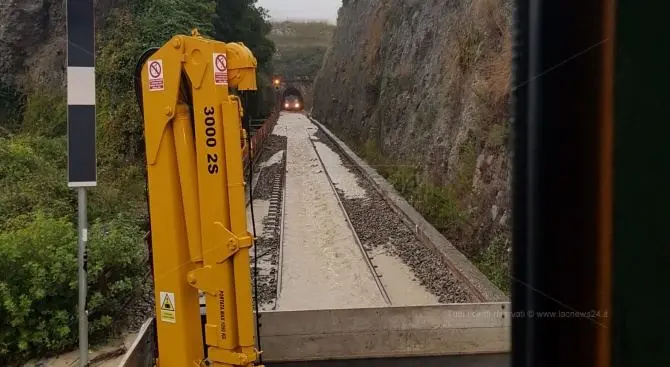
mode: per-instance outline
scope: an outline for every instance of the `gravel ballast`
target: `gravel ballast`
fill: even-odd
[[[362,243],[366,250],[377,252],[381,249],[391,255],[396,256],[411,269],[416,281],[437,297],[440,303],[463,303],[475,301],[455,274],[449,271],[447,265],[441,260],[441,256],[424,246],[381,196],[361,174],[353,163],[343,155],[331,140],[320,130],[314,134],[317,139],[339,155],[342,163],[357,177],[358,185],[366,191],[365,198],[350,198],[341,190],[337,190],[341,200]]]
[[[255,213],[255,221],[262,220],[263,233],[257,233],[255,244],[258,257],[258,281],[257,286],[259,306],[263,309],[275,309],[278,287],[279,251],[282,209],[282,201],[286,155],[286,137],[275,135],[270,135],[265,143],[265,147],[258,160],[258,176],[253,192],[253,200],[269,201],[269,209],[267,213]],[[253,248],[251,253],[252,269],[252,281],[255,277],[255,272],[253,272],[254,260]],[[279,155],[280,159],[274,159]]]

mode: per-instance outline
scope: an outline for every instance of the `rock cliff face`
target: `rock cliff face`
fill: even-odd
[[[488,247],[495,245],[494,257],[505,257],[509,237],[511,152],[508,146],[508,100],[511,71],[511,0],[344,0],[333,41],[315,84],[314,117],[331,128],[363,155],[394,183],[406,197],[454,243],[467,253],[486,262]]]
[[[66,65],[66,0],[4,0],[0,10],[0,87],[25,89],[38,86],[42,88],[63,88]],[[96,26],[99,30],[106,15],[111,7],[113,0],[96,0]]]

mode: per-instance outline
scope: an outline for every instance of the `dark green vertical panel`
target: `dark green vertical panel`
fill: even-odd
[[[613,366],[670,366],[670,276],[670,161],[670,1],[650,1],[620,0],[617,7],[616,46],[615,112],[614,265],[613,302]]]
[[[603,10],[601,0],[568,0],[560,1],[536,0],[532,1],[517,1],[516,43],[514,103],[515,148],[513,277],[515,281],[512,293],[513,310],[517,316],[513,319],[512,355],[515,367],[592,367],[596,358],[595,339],[600,326],[597,321],[586,317],[567,317],[559,316],[576,312],[587,313],[597,308],[598,241],[599,167],[602,74]]]

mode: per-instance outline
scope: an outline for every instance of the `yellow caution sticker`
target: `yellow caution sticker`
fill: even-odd
[[[172,323],[176,323],[176,308],[175,297],[174,293],[166,292],[160,292],[160,315],[161,321]]]

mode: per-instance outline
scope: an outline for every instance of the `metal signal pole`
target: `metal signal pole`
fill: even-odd
[[[68,45],[67,50],[68,148],[68,186],[77,189],[78,197],[78,223],[79,235],[78,258],[78,274],[79,294],[78,301],[80,366],[88,366],[88,315],[86,307],[87,293],[87,255],[86,248],[88,240],[87,206],[86,189],[97,185],[96,159],[96,118],[95,95],[95,43],[94,0],[67,0],[67,29]]]

